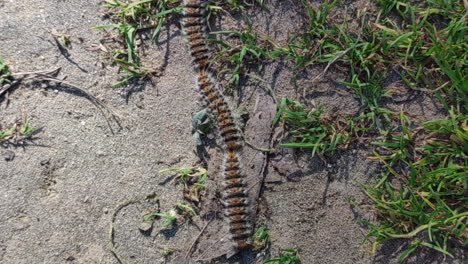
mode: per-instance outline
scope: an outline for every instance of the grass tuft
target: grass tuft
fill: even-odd
[[[452,111],[449,119],[435,120],[424,122],[420,132],[427,136],[419,142],[415,139],[415,133],[404,127],[401,131],[389,134],[383,141],[373,143],[383,149],[388,154],[382,155],[375,151],[372,159],[383,163],[382,177],[376,186],[363,185],[365,192],[375,203],[375,207],[378,212],[380,223],[376,225],[369,222],[365,222],[371,229],[365,240],[373,238],[372,249],[374,253],[378,245],[393,239],[406,239],[410,241],[411,246],[406,249],[399,258],[399,263],[410,256],[413,251],[420,247],[427,247],[453,257],[449,241],[458,241],[462,244],[468,243],[468,202],[467,198],[468,190],[468,144],[467,116],[457,115]]]
[[[0,129],[0,142],[12,141],[16,142],[27,138],[35,132],[39,132],[40,130],[41,129],[33,128],[31,125],[31,120],[27,120],[23,122],[21,121],[16,122],[10,129],[2,131]]]
[[[269,58],[267,40],[260,37],[259,34],[253,31],[250,25],[245,31],[225,31],[211,32],[212,35],[218,35],[222,34],[236,40],[238,44],[228,44],[227,42],[220,40],[208,40],[221,46],[223,48],[218,52],[213,60],[218,62],[219,64],[223,65],[223,69],[219,73],[229,75],[229,83],[239,88],[241,78],[244,77],[248,69],[261,64],[259,63],[266,60]]]
[[[454,244],[468,245],[468,199],[468,130],[466,113],[468,109],[466,98],[468,50],[466,13],[462,1],[449,1],[433,0],[416,2],[388,0],[378,0],[380,10],[375,17],[362,12],[352,19],[360,20],[358,29],[350,27],[346,16],[342,24],[331,22],[328,16],[332,9],[339,8],[339,1],[326,1],[317,9],[312,8],[307,0],[302,2],[309,19],[305,31],[292,36],[286,47],[275,46],[269,54],[271,58],[281,58],[292,61],[296,70],[301,70],[317,63],[338,63],[349,72],[348,77],[340,82],[349,88],[360,100],[364,109],[363,113],[342,123],[332,122],[321,109],[305,110],[301,103],[283,99],[273,122],[284,121],[292,143],[281,144],[285,147],[310,148],[313,154],[323,155],[346,146],[358,136],[373,138],[371,160],[379,162],[382,166],[381,172],[374,185],[362,185],[365,192],[373,202],[379,219],[378,223],[364,222],[371,228],[365,240],[371,243],[373,253],[384,242],[395,239],[406,239],[409,245],[399,257],[398,262],[403,262],[420,248],[429,248],[451,257],[455,256]],[[385,82],[393,74],[397,74],[409,90],[423,92],[438,99],[445,109],[448,117],[423,122],[414,120],[404,112],[397,113],[385,107],[386,103],[392,101],[397,92],[385,87]]]
[[[123,41],[125,49],[123,50],[117,48],[112,50],[112,60],[119,65],[120,69],[127,73],[127,76],[112,86],[115,87],[127,84],[130,80],[138,78],[142,79],[158,73],[158,70],[145,67],[141,65],[139,49],[136,41],[137,33],[150,30],[151,32],[151,40],[157,40],[163,25],[173,14],[181,13],[182,7],[177,6],[181,0],[146,0],[125,2],[116,0],[106,0],[106,7],[115,24],[101,25],[92,28],[95,29],[102,29],[109,28],[116,29]]]
[[[268,234],[269,229],[263,226],[261,226],[257,228],[252,237],[253,250],[255,251],[259,251],[267,247],[267,246],[270,241],[270,237],[269,232]]]
[[[6,84],[10,84],[11,83],[13,78],[12,79],[11,73],[8,66],[4,60],[0,57],[0,87]]]
[[[300,255],[299,257],[298,250],[296,249],[281,249],[279,257],[268,260],[262,263],[265,264],[271,263],[286,264],[301,264]]]
[[[350,123],[336,121],[332,117],[324,115],[324,111],[322,107],[311,110],[306,110],[304,106],[299,102],[289,100],[283,97],[278,111],[273,121],[274,125],[278,122],[280,118],[285,122],[291,143],[281,143],[281,147],[308,149],[312,150],[312,156],[317,155],[322,158],[325,153],[333,153],[337,148],[345,149],[350,141]]]

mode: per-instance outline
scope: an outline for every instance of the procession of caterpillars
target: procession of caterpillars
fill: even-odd
[[[213,71],[210,66],[211,53],[206,42],[206,19],[205,15],[206,9],[206,1],[200,0],[184,0],[184,16],[182,21],[182,25],[190,46],[190,50],[198,75],[198,85],[200,90],[208,102],[208,107],[211,113],[216,117],[219,130],[224,143],[224,172],[222,198],[222,204],[225,206],[224,213],[228,220],[233,246],[239,251],[245,250],[249,248],[251,244],[250,240],[252,229],[250,215],[250,206],[245,178],[240,164],[243,145],[242,139],[238,128],[234,121],[233,116],[223,95],[217,86],[214,77]]]

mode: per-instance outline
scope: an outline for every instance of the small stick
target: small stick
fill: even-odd
[[[216,242],[212,244],[201,254],[200,255],[195,261],[195,262],[200,261],[210,260],[214,258],[212,257],[203,259],[201,258],[204,257],[210,249],[214,247],[216,244]],[[217,242],[222,240],[227,237],[228,237],[228,234],[226,234],[222,236]],[[223,254],[219,256],[225,255]],[[213,257],[215,258],[217,257]]]
[[[11,88],[15,85],[19,83],[22,79],[16,79],[14,80],[10,83],[3,85],[4,86],[0,88],[0,97],[5,93]]]
[[[258,147],[254,145],[247,140],[245,134],[241,131],[239,130],[240,133],[244,141],[247,145],[253,149],[258,150],[256,151],[267,152],[271,152],[275,150],[276,149],[268,149],[260,147]]]
[[[46,70],[30,72],[23,72],[11,73],[11,76],[28,75],[50,75],[57,72],[62,68],[60,67],[50,70]]]
[[[187,259],[191,251],[198,240],[200,238],[202,234],[210,223],[211,223],[214,218],[213,216],[205,225],[199,233],[187,251],[185,257]]]
[[[112,215],[109,230],[109,240],[110,250],[111,252],[116,258],[120,264],[125,264],[125,263],[122,259],[122,258],[118,253],[115,247],[114,236],[115,230],[113,225],[115,221],[117,215],[120,211],[120,210],[129,205],[139,202],[141,200],[129,200],[117,206]]]
[[[253,149],[254,149],[258,151],[265,152],[272,152],[276,150],[274,149],[270,149],[258,147],[249,142],[248,140],[244,138],[244,142],[250,147]]]
[[[333,59],[334,60],[329,61],[323,72],[316,76],[311,82],[314,83],[320,78],[324,76],[328,70],[330,66],[347,53],[357,45],[357,41],[355,44],[345,50]],[[306,88],[304,88],[302,97],[305,98],[306,94]]]
[[[46,81],[52,81],[68,86],[81,93],[99,109],[104,116],[112,134],[115,134],[109,121],[109,114],[116,123],[121,127],[120,122],[121,119],[119,115],[108,106],[107,106],[94,96],[90,94],[81,88],[71,83],[61,80],[51,76],[57,73],[61,68],[59,67],[51,70],[47,70],[28,72],[22,72],[12,73],[11,76],[20,76],[18,79],[14,79],[12,83],[5,85],[0,89],[0,97],[5,93],[12,87],[17,84],[25,80],[34,79]],[[103,110],[105,109],[108,114]]]

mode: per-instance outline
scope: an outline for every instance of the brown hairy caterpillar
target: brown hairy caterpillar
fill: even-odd
[[[240,165],[243,142],[238,128],[234,121],[233,116],[223,95],[219,90],[216,84],[216,80],[210,75],[210,61],[212,55],[206,42],[206,20],[205,16],[206,8],[206,1],[202,0],[184,0],[184,8],[182,24],[185,34],[189,44],[191,54],[198,73],[198,87],[208,103],[208,107],[211,113],[216,117],[217,125],[224,143],[224,173],[222,197],[222,204],[225,206],[224,213],[229,223],[229,228],[234,246],[237,250],[241,251],[250,248],[251,244],[250,238],[252,233],[250,206],[247,187],[241,164]]]

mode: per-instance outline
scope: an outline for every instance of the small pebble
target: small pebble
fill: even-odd
[[[4,158],[8,163],[8,161],[12,161],[15,157],[15,153],[12,151],[6,151],[4,154]]]
[[[41,87],[42,89],[46,89],[48,86],[48,84],[46,83],[41,83]]]
[[[145,233],[150,231],[151,230],[153,226],[152,221],[144,221],[140,223],[139,229],[140,231]]]

